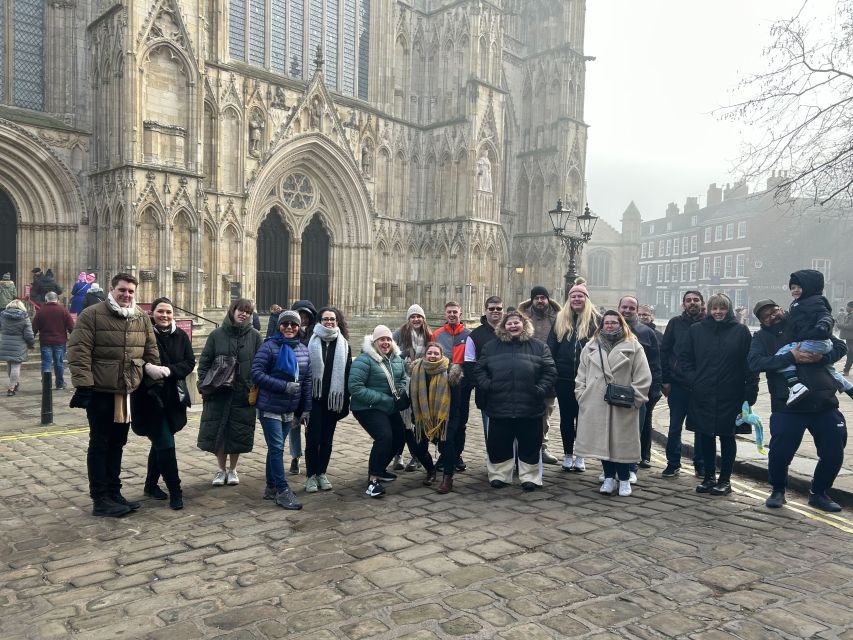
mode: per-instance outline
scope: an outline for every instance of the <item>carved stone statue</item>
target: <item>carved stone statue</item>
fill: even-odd
[[[323,112],[322,106],[319,100],[315,100],[312,104],[310,111],[310,124],[311,128],[317,129],[321,129],[322,110]]]
[[[258,157],[260,154],[260,150],[262,138],[262,135],[265,125],[262,119],[256,115],[251,121],[249,125],[250,131],[250,147],[249,152],[251,156]]]
[[[369,178],[371,175],[371,166],[372,162],[371,153],[370,149],[367,147],[363,147],[361,153],[361,164],[362,172],[364,176]]]
[[[491,164],[486,152],[483,153],[477,162],[477,190],[492,193],[492,188]]]
[[[287,109],[286,100],[286,96],[283,87],[277,87],[275,93],[275,97],[271,104],[273,108],[283,109]]]

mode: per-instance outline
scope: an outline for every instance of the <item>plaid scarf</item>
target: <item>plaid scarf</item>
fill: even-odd
[[[446,429],[450,411],[451,395],[447,376],[449,365],[448,357],[443,357],[437,363],[428,362],[424,359],[417,360],[413,365],[410,383],[410,392],[416,439],[419,443],[424,436],[429,442],[438,437],[443,442],[446,438]],[[431,377],[428,382],[427,376]]]

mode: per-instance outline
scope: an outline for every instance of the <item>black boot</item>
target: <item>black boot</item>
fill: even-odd
[[[716,478],[712,475],[710,476],[706,474],[704,479],[702,483],[696,486],[695,491],[698,493],[710,493],[712,489],[716,483]]]
[[[149,452],[147,464],[147,473],[144,488],[144,494],[158,500],[165,500],[168,496],[158,485],[160,474],[157,458],[157,453],[152,445]]]
[[[161,472],[169,492],[169,506],[174,510],[179,510],[183,508],[182,492],[177,463],[175,449],[171,448],[157,451],[157,461]]]
[[[104,496],[93,497],[93,504],[92,515],[102,517],[120,517],[125,515],[131,511],[130,507],[116,502]]]

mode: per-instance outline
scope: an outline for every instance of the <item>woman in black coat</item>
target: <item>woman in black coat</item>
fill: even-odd
[[[183,330],[177,329],[173,317],[173,307],[169,298],[161,297],[152,302],[152,315],[160,357],[161,366],[145,364],[145,382],[132,396],[133,403],[132,414],[136,432],[146,435],[151,440],[144,494],[158,500],[169,498],[171,508],[177,510],[183,507],[181,486],[176,457],[174,435],[184,427],[187,421],[186,410],[190,403],[185,378],[194,370],[196,362],[189,337]],[[169,492],[168,496],[157,484],[162,474]]]
[[[695,432],[704,462],[705,476],[703,482],[695,488],[697,492],[723,496],[731,493],[730,478],[736,454],[736,418],[740,415],[744,401],[754,405],[758,391],[758,375],[749,370],[747,359],[752,337],[748,328],[736,321],[730,299],[721,293],[711,297],[708,302],[708,316],[702,321],[691,326],[677,356],[690,389],[690,396],[686,424],[687,429]],[[716,437],[720,439],[721,461],[719,478],[716,478]]]
[[[496,339],[486,344],[478,358],[475,371],[477,388],[487,398],[485,411],[489,418],[487,441],[487,468],[491,486],[499,489],[511,483],[515,465],[515,446],[517,442],[518,474],[524,491],[532,491],[542,484],[541,462],[542,418],[545,412],[545,398],[556,380],[556,368],[549,349],[543,342],[533,337],[534,330],[531,321],[519,311],[510,308],[495,331]]]

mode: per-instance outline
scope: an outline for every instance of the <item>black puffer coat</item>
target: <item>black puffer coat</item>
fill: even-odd
[[[486,396],[485,411],[491,418],[534,418],[544,416],[546,396],[553,387],[557,375],[556,368],[550,351],[545,343],[533,337],[533,325],[526,319],[520,337],[513,338],[501,325],[494,331],[497,339],[487,343],[478,357],[475,373],[478,390]]]
[[[752,338],[749,329],[735,320],[733,312],[729,310],[727,316],[719,322],[709,315],[702,321],[691,326],[685,338],[681,343],[677,356],[685,380],[691,390],[686,423],[688,430],[707,435],[730,436],[736,433],[735,420],[741,412],[743,402],[748,401],[750,405],[754,404],[758,391],[758,375],[749,369],[747,359]]]
[[[575,321],[575,326],[570,338],[566,335],[559,341],[553,326],[547,338],[547,344],[554,359],[557,371],[557,380],[559,385],[568,384],[573,391],[580,362],[580,354],[584,347],[593,336],[597,328],[600,319],[597,315],[592,318],[588,331],[588,335],[578,337],[577,332],[577,317]]]
[[[133,422],[141,426],[141,430],[134,427],[136,433],[146,433],[156,432],[165,418],[172,433],[179,432],[187,423],[186,407],[178,399],[177,385],[179,380],[184,380],[195,369],[196,361],[189,337],[183,330],[177,329],[173,323],[171,330],[164,333],[155,327],[154,331],[157,341],[161,365],[169,367],[170,375],[158,384],[146,376],[142,384],[131,396]]]
[[[815,270],[800,270],[791,274],[790,283],[797,283],[802,289],[802,295],[790,305],[788,324],[792,341],[811,340],[828,340],[832,335],[835,321],[832,315],[832,308],[827,299],[823,296],[824,282],[823,274]]]

